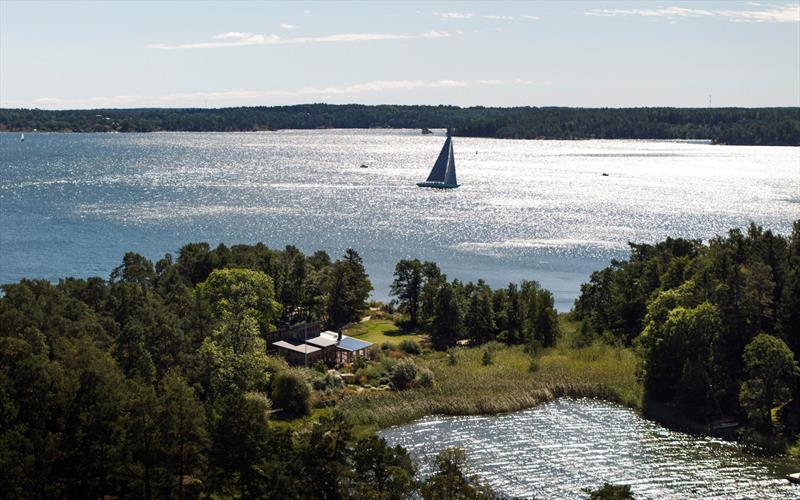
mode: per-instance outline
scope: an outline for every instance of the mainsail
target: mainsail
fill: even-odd
[[[448,136],[438,157],[428,177],[425,182],[418,183],[417,185],[423,187],[452,188],[458,187],[453,150],[451,130],[448,130]]]

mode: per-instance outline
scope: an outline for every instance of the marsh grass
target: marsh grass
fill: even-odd
[[[598,344],[582,349],[570,349],[570,332],[574,333],[574,325],[563,318],[564,335],[558,346],[543,350],[536,358],[537,370],[530,371],[531,357],[522,346],[509,347],[498,344],[473,348],[456,348],[451,351],[456,358],[456,364],[450,363],[445,352],[435,352],[414,358],[419,368],[429,368],[435,373],[435,385],[429,388],[416,388],[404,391],[368,391],[346,397],[338,405],[349,420],[356,425],[381,428],[408,422],[432,414],[458,415],[493,414],[526,409],[559,397],[591,397],[617,402],[635,408],[641,408],[642,388],[636,377],[638,359],[635,353],[628,349]],[[482,364],[483,354],[488,348],[492,351],[492,364]]]

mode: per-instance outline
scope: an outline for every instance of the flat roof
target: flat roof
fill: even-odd
[[[347,336],[343,336],[337,347],[344,350],[353,352],[361,350],[367,348],[373,344],[373,343],[357,339]]]
[[[276,347],[285,349],[304,354],[308,354],[316,352],[320,350],[319,348],[306,344],[295,345],[285,341],[278,341],[271,344]]]
[[[321,335],[314,338],[306,340],[306,343],[316,346],[321,347],[327,347],[335,345],[337,342],[337,338],[331,338],[328,336],[323,336]]]
[[[373,343],[354,338],[346,335],[342,335],[341,340],[337,342],[337,347],[347,351],[356,351],[367,348],[373,344]],[[318,338],[327,337],[338,341],[339,334],[337,332],[329,331],[323,331]]]

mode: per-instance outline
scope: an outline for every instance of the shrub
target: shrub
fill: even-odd
[[[634,499],[630,485],[613,485],[609,483],[604,483],[603,486],[594,491],[590,488],[584,488],[583,491],[588,494],[589,500],[627,500]]]
[[[344,384],[342,378],[334,373],[328,372],[324,376],[315,378],[312,385],[315,390],[322,391],[330,391],[342,388]]]
[[[428,368],[420,368],[418,375],[418,384],[422,387],[432,387],[434,384],[434,372]]]
[[[310,412],[310,389],[304,377],[300,374],[292,370],[287,370],[277,375],[272,392],[272,398],[275,406],[295,415],[308,415]]]
[[[492,364],[492,358],[491,354],[489,350],[485,350],[482,356],[482,365],[486,366]]]
[[[319,361],[313,365],[313,369],[319,372],[324,374],[327,370],[327,368],[324,362],[320,360],[321,361]]]
[[[419,344],[416,340],[406,339],[400,342],[399,346],[401,350],[409,354],[415,355],[419,355],[421,353],[421,349]]]
[[[356,356],[353,361],[352,364],[354,370],[359,370],[368,366],[368,360],[363,356]]]
[[[458,361],[457,357],[456,352],[451,349],[452,350],[448,350],[447,355],[448,364],[451,366],[455,366],[456,365]]]
[[[402,390],[408,387],[415,379],[417,375],[417,368],[414,362],[409,359],[404,359],[395,365],[391,373],[390,380],[393,387],[398,390]]]

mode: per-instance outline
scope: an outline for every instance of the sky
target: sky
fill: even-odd
[[[800,0],[785,2],[672,1],[510,2],[188,2],[97,2],[0,0],[0,107],[54,109],[150,107],[218,107],[307,103],[420,104],[438,105],[627,107],[648,106],[800,106]]]

